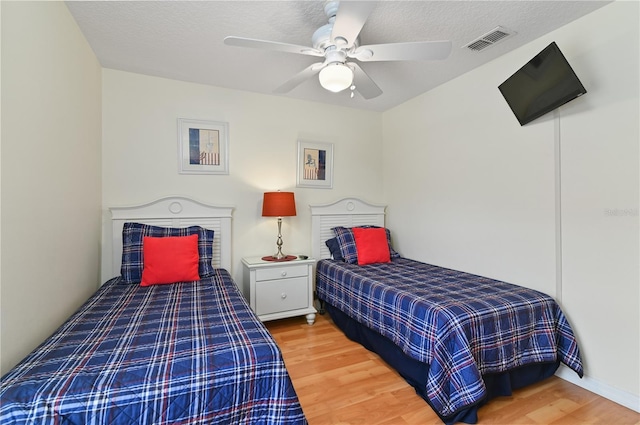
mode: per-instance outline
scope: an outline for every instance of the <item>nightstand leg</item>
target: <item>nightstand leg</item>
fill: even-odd
[[[315,313],[311,313],[306,315],[306,319],[309,325],[313,325],[314,323],[316,314]]]

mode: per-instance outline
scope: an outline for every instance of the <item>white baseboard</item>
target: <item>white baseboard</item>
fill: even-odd
[[[571,369],[563,365],[561,365],[556,372],[556,376],[614,402],[628,408],[640,413],[640,396],[613,387],[598,380],[585,375],[582,379]]]

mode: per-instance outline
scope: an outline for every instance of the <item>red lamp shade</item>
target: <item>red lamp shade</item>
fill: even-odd
[[[296,212],[295,201],[293,192],[264,192],[262,216],[268,217],[272,216],[275,217],[296,216]]]

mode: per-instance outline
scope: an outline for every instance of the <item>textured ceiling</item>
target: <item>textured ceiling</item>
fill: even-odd
[[[259,93],[273,94],[273,90],[318,59],[312,56],[228,46],[222,42],[229,35],[310,46],[312,33],[327,22],[321,1],[71,1],[67,5],[103,67],[114,69]],[[359,64],[384,92],[381,96],[367,100],[358,95],[351,99],[348,90],[338,93],[331,93],[321,88],[316,75],[283,96],[382,112],[404,102],[603,6],[610,1],[378,1],[360,33],[361,45],[418,41],[452,40],[453,48],[451,55],[444,61],[368,62]],[[461,47],[498,26],[502,26],[518,33],[478,53]],[[514,63],[514,69],[506,72],[505,78],[518,68]]]

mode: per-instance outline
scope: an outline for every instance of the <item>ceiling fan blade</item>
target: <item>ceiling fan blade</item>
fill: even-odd
[[[321,62],[311,65],[300,72],[280,86],[273,91],[276,93],[286,93],[290,91],[305,81],[319,72],[323,68],[325,64]]]
[[[447,58],[451,52],[452,46],[451,41],[425,41],[421,42],[414,42],[396,43],[372,45],[361,46],[348,56],[364,62],[373,61],[430,60],[439,60]]]
[[[341,38],[345,40],[347,47],[351,47],[356,40],[369,15],[375,6],[375,3],[366,1],[340,1],[332,31],[331,38],[336,44],[340,45],[340,40],[335,40]]]
[[[382,94],[383,92],[361,67],[355,63],[351,62],[347,65],[353,68],[354,74],[354,84],[358,92],[366,99],[371,99],[378,96]]]
[[[224,44],[231,46],[254,48],[270,50],[284,52],[302,54],[322,57],[324,54],[320,51],[311,47],[277,42],[254,39],[233,36],[229,36],[224,39]]]

